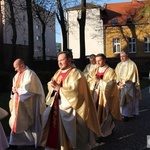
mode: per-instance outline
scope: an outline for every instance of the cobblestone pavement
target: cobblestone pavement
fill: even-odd
[[[150,135],[150,94],[148,91],[149,89],[147,88],[143,90],[142,91],[142,99],[140,102],[140,111],[139,116],[134,117],[136,118],[132,118],[127,122],[125,122],[117,123],[112,135],[103,139],[102,143],[96,146],[93,150],[144,150],[148,149],[147,146],[147,135]]]

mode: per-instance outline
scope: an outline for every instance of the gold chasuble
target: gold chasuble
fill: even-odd
[[[94,69],[89,75],[88,82],[91,92],[93,96],[94,100],[96,106],[100,125],[102,133],[102,137],[105,137],[111,134],[114,127],[115,127],[114,122],[114,120],[121,120],[121,118],[119,106],[119,93],[117,85],[115,78],[115,71],[107,65],[103,66],[104,67]],[[100,79],[98,82],[95,78],[95,74],[96,75],[100,77]],[[99,69],[103,70],[100,73]]]
[[[54,90],[48,81],[48,89],[49,91],[46,98],[46,103],[48,106],[43,114],[43,130],[41,138],[40,143],[43,147],[51,148],[59,150],[66,150],[77,149],[90,150],[89,145],[94,145],[95,143],[94,133],[101,136],[101,132],[97,114],[93,99],[91,94],[85,77],[81,71],[72,65],[66,73],[62,73],[62,70],[59,69],[52,78],[54,80],[58,83],[63,83],[59,90],[57,94]]]

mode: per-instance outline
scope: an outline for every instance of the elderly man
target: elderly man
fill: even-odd
[[[103,54],[97,54],[96,57],[97,68],[94,69],[89,75],[88,81],[89,85],[90,88],[93,95],[94,100],[97,110],[99,121],[102,133],[102,137],[105,137],[110,135],[115,126],[115,120],[121,120],[121,118],[119,106],[119,92],[117,86],[116,79],[115,81],[116,74],[115,76],[115,71],[106,64],[106,56]],[[97,141],[99,142],[102,140],[99,137]]]
[[[89,62],[88,66],[87,64],[83,71],[84,74],[87,79],[88,79],[88,76],[91,71],[95,68],[96,68],[96,65],[95,54],[91,54],[89,57],[90,64]]]
[[[14,69],[18,73],[14,76],[13,81],[12,91],[11,93],[10,108],[11,116],[9,122],[11,129],[10,139],[9,144],[12,146],[16,145],[19,146],[21,145],[26,146],[36,145],[34,146],[37,147],[39,143],[38,143],[42,128],[41,120],[41,116],[46,107],[45,102],[45,97],[42,85],[38,77],[35,73],[35,72],[28,68],[25,64],[22,59],[16,59],[13,64]]]
[[[136,65],[132,60],[128,58],[128,54],[124,51],[121,51],[120,56],[121,62],[118,63],[115,70],[116,71],[117,81],[120,91],[120,103],[121,113],[123,117],[124,121],[128,121],[130,117],[134,116],[135,115],[139,115],[139,101],[141,98],[140,84],[139,79],[138,70]]]
[[[98,122],[96,111],[92,97],[85,78],[81,71],[75,67],[72,63],[72,56],[68,51],[63,51],[58,54],[58,63],[59,69],[52,78],[50,82],[48,82],[48,89],[49,91],[46,100],[48,106],[43,115],[44,122],[43,133],[41,138],[41,142],[44,147],[46,147],[46,150],[58,149],[65,150],[77,149],[84,150],[90,150],[91,145],[95,143],[95,138],[93,132],[100,135],[101,134]]]

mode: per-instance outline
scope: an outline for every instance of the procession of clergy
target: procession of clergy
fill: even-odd
[[[128,121],[133,117],[139,115],[139,101],[141,98],[141,94],[138,70],[136,65],[128,56],[127,51],[120,51],[120,60],[115,69],[111,68],[107,63],[106,56],[100,53],[96,55],[91,54],[89,58],[90,63],[89,63],[82,72],[73,63],[73,56],[71,52],[65,51],[58,53],[58,63],[59,69],[48,83],[48,92],[46,98],[41,82],[35,72],[27,67],[22,59],[19,58],[14,61],[13,66],[16,72],[17,72],[13,79],[12,84],[11,98],[9,102],[9,106],[10,112],[5,111],[3,108],[0,108],[0,121],[6,117],[10,114],[9,124],[11,129],[10,137],[8,142],[1,123],[0,124],[0,150],[11,149],[16,149],[20,146],[34,146],[34,149],[41,147],[47,150],[90,150],[96,143],[100,143],[102,138],[111,135],[117,121]]]

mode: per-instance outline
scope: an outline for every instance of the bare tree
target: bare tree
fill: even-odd
[[[43,47],[42,45],[43,57],[43,61],[46,61],[46,53],[45,48],[46,50],[45,41],[45,36],[46,26],[50,26],[51,29],[54,29],[54,25],[56,25],[52,23],[54,22],[50,20],[54,20],[54,15],[53,11],[54,7],[54,1],[48,0],[45,1],[41,0],[33,0],[33,17],[36,18],[34,19],[38,21],[39,20],[42,26],[42,43]]]
[[[33,63],[34,49],[34,38],[33,23],[32,8],[32,0],[25,0],[26,4],[26,7],[28,19],[28,40],[29,44],[28,51],[28,57],[27,62],[28,60],[28,65],[30,65],[30,67]]]
[[[16,44],[17,36],[16,25],[15,14],[14,16],[13,2],[12,0],[7,0],[9,6],[10,14],[10,22],[12,29],[13,33],[12,38],[12,42],[11,57],[11,61],[12,63],[15,59],[16,55]]]
[[[62,35],[63,51],[69,50],[68,49],[68,41],[67,37],[68,31],[68,26],[67,24],[65,11],[66,9],[77,5],[78,3],[79,5],[79,1],[77,0],[56,0],[56,6],[55,10],[56,9],[55,11],[58,22],[60,25]]]
[[[83,60],[85,59],[85,31],[86,17],[86,0],[82,0],[81,3],[81,17],[79,18],[80,17],[77,18],[79,25],[80,29],[79,27],[80,33],[80,59]],[[83,66],[85,66],[84,63]]]
[[[67,41],[67,27],[66,20],[64,15],[64,11],[61,0],[56,0],[56,1],[58,12],[56,12],[56,16],[61,28],[62,33],[63,45],[63,51],[66,51],[68,49],[67,44],[68,46]]]

